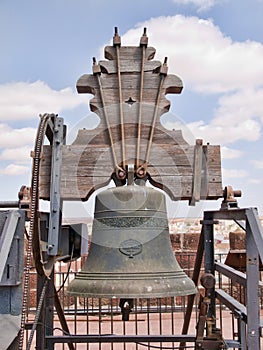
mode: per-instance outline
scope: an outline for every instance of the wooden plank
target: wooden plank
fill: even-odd
[[[156,89],[158,88],[160,80],[160,75],[157,73],[148,72],[147,70],[144,74],[143,97],[145,97],[149,100],[153,100],[157,93]],[[140,74],[133,73],[129,74],[125,73],[121,75],[122,81],[122,93],[125,94],[126,90],[130,90],[132,95],[134,94],[138,96],[140,84]],[[183,87],[181,79],[177,76],[172,74],[165,77],[164,83],[162,89],[162,94],[173,93],[180,93]],[[116,74],[106,74],[101,76],[102,86],[105,91],[105,94],[107,94],[111,91],[115,92],[118,88],[118,80]],[[96,76],[86,74],[79,78],[77,84],[78,92],[80,87],[90,86],[97,90],[98,88],[98,82]],[[90,87],[89,93],[95,93]]]
[[[101,147],[87,146],[85,147],[76,145],[71,147],[63,146],[62,151],[62,168],[68,168],[72,167],[76,168],[80,168],[84,166],[99,167],[109,167],[114,166],[111,155],[110,148],[108,147]],[[175,171],[180,169],[180,167],[187,167],[192,173],[193,165],[193,147],[184,148],[175,145],[171,148],[175,149],[173,154],[172,149],[165,145],[161,145],[164,147],[154,145],[152,155],[151,153],[149,169],[152,166],[162,168],[162,167],[167,168],[167,163],[170,167],[174,167]],[[46,145],[43,149],[41,161],[41,168],[50,167],[50,147]],[[134,163],[136,158],[135,155],[135,145],[129,145],[129,149],[127,151],[127,159]]]
[[[109,181],[114,168],[109,147],[82,145],[63,146],[62,156],[61,195],[63,199],[86,199],[93,190],[93,188],[102,186]],[[161,145],[153,147],[154,151],[151,158],[151,163],[148,168],[152,183],[158,183],[158,187],[163,187],[170,195],[172,199],[176,199],[180,197],[183,199],[191,199],[193,187],[193,164],[194,146],[185,145],[169,147],[169,145]],[[211,198],[215,199],[222,196],[221,171],[220,162],[215,158],[218,158],[219,147],[209,145],[209,151],[205,145],[206,153],[206,168],[202,174],[203,187],[200,191],[200,198]],[[40,185],[39,189],[41,198],[47,199],[49,195],[50,157],[50,147],[45,145],[42,155],[40,171]],[[130,151],[135,153],[135,147],[131,146]],[[213,171],[208,167],[212,163]],[[215,157],[212,162],[211,157]]]
[[[120,57],[122,62],[122,60],[126,60],[128,61],[132,58],[137,60],[141,60],[141,52],[142,52],[140,47],[130,46],[121,46],[120,49]],[[115,60],[116,62],[116,48],[112,46],[106,46],[104,50],[105,56],[106,59],[111,60]],[[146,49],[146,55],[145,55],[147,60],[152,60],[154,57],[156,50],[155,48],[148,46]]]
[[[132,58],[134,59],[126,60],[122,60],[120,70],[122,74],[127,73],[140,73],[141,71],[141,57],[140,60],[136,59]],[[117,70],[116,63],[111,61],[100,61],[100,65],[102,70],[102,72],[110,74],[116,74]],[[156,70],[161,67],[161,62],[157,61],[146,61],[145,64],[144,68],[144,72],[147,72]]]
[[[108,131],[103,123],[101,123],[100,126],[95,129],[91,130],[81,129],[78,132],[77,136],[72,145],[109,145]],[[163,126],[159,123],[156,124],[154,139],[153,137],[153,144],[167,144],[174,145],[189,146],[183,138],[181,130],[165,130]],[[137,135],[137,124],[131,123],[124,123],[125,137],[128,144],[133,138],[133,143],[136,143]],[[148,136],[150,132],[150,120],[148,125],[147,122],[143,124],[141,132],[141,137],[145,145],[148,141]],[[113,136],[114,140],[120,139],[120,127],[118,124],[112,126],[111,129]]]

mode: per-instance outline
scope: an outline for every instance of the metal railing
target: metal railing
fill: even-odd
[[[181,334],[187,303],[187,297],[171,297],[146,299],[140,298],[134,300],[134,306],[128,321],[123,321],[118,299],[73,297],[67,295],[67,286],[84,263],[85,257],[71,263],[56,263],[54,278],[58,296],[68,325],[70,335],[76,336],[73,348],[77,350],[86,349],[110,349],[114,350],[127,349],[150,349],[154,348],[165,349],[175,349],[180,347],[180,340],[178,336]],[[216,306],[218,316],[217,325],[226,337],[234,339],[238,338],[238,327],[237,316],[218,300]],[[240,302],[245,303],[245,286],[239,286],[229,278],[225,277],[220,273],[216,273],[216,279],[217,287]],[[30,274],[31,278],[31,284],[30,303],[28,307],[26,340],[29,336],[28,332],[33,322],[36,310],[36,273],[33,269]],[[67,339],[68,334],[62,329],[57,313],[54,312],[54,328],[49,332],[57,337],[58,344],[54,344],[54,349],[67,349],[69,345],[64,343]],[[193,340],[186,343],[186,347],[194,348],[195,329],[198,318],[199,293],[195,298],[194,306],[187,340]],[[195,253],[180,253],[175,256],[185,272],[191,277],[193,270],[193,264]],[[225,261],[226,254],[216,254],[215,258],[217,262]],[[116,336],[113,343],[108,339],[111,335]],[[261,309],[263,304],[262,293],[260,293],[260,299]],[[90,335],[89,339],[83,339],[83,344],[81,336]],[[145,336],[150,336],[147,341],[143,341]]]

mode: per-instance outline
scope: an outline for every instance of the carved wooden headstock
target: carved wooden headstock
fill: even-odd
[[[93,58],[93,74],[83,74],[77,82],[77,92],[82,93],[90,93],[94,95],[90,102],[90,109],[100,117],[100,123],[97,128],[91,130],[83,129],[79,130],[76,140],[69,146],[64,146],[63,155],[61,192],[62,198],[87,200],[92,192],[97,188],[104,186],[113,178],[117,185],[129,184],[136,179],[148,179],[153,185],[166,191],[173,200],[182,199],[189,199],[193,204],[201,198],[208,199],[215,199],[222,196],[220,153],[220,146],[202,145],[202,140],[197,140],[196,145],[190,145],[183,139],[181,130],[168,130],[163,127],[159,118],[170,109],[170,102],[166,99],[166,94],[180,94],[183,87],[181,79],[177,75],[168,74],[167,57],[163,63],[154,60],[155,51],[154,47],[148,47],[148,40],[145,28],[138,47],[132,46],[121,46],[121,39],[115,27],[115,34],[113,38],[113,45],[105,47],[105,59],[98,62]],[[40,192],[43,198],[48,196],[42,185]],[[48,149],[45,156],[48,157]]]
[[[183,87],[181,79],[174,75],[168,75],[167,57],[163,63],[153,60],[155,53],[155,49],[147,46],[148,40],[145,29],[140,41],[139,47],[122,47],[120,38],[116,28],[112,46],[105,47],[105,56],[108,60],[97,63],[93,58],[93,75],[84,74],[77,82],[77,89],[79,93],[90,93],[95,96],[90,102],[90,107],[101,119],[100,129],[107,129],[116,174],[122,180],[126,175],[126,166],[129,162],[134,163],[137,176],[144,177],[150,160],[150,153],[156,131],[162,129],[160,122],[160,116],[169,110],[170,104],[165,95],[169,93],[181,93]],[[131,140],[131,134],[135,142],[132,152],[128,145]],[[117,144],[121,139],[121,145]]]

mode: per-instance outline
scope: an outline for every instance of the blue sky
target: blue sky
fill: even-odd
[[[185,129],[197,138],[203,138],[205,142],[222,145],[223,185],[231,185],[236,189],[242,189],[243,197],[239,201],[241,206],[257,206],[263,215],[263,183],[262,174],[263,168],[262,139],[263,115],[263,40],[262,32],[263,0],[135,0],[131,1],[121,0],[104,1],[74,0],[0,0],[0,159],[1,200],[16,200],[18,190],[22,184],[30,184],[31,170],[30,152],[32,148],[40,113],[53,112],[63,117],[70,130],[77,122],[89,114],[89,100],[91,96],[78,95],[75,89],[76,80],[84,73],[91,73],[92,56],[102,59],[102,48],[111,42],[115,25],[119,28],[123,45],[138,45],[143,26],[148,28],[149,44],[157,49],[156,58],[161,60],[168,55],[169,73],[176,74],[183,80],[184,89],[181,95],[167,97],[172,101],[171,111],[165,120],[166,128],[175,128],[178,118],[185,124]],[[214,204],[215,210],[220,206],[219,202]],[[96,119],[90,118],[91,127]]]

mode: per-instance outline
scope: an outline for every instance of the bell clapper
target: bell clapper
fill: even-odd
[[[133,299],[122,299],[121,297],[119,304],[120,309],[121,307],[122,319],[124,321],[129,321],[129,315],[133,308],[134,304]]]

